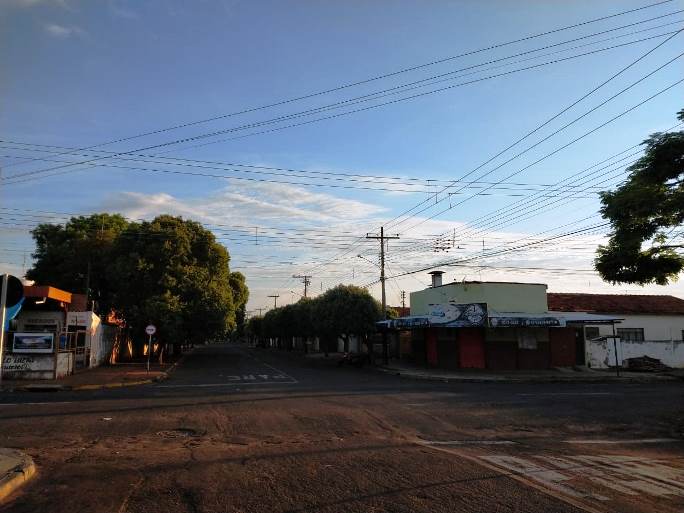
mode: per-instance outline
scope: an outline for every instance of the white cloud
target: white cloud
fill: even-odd
[[[66,38],[75,35],[79,35],[83,34],[83,30],[75,26],[66,26],[55,23],[48,23],[44,25],[46,32],[52,36],[60,38]]]
[[[148,219],[162,213],[169,213],[195,219],[207,223],[256,224],[286,224],[290,226],[335,223],[361,220],[384,211],[384,208],[361,201],[337,197],[329,194],[312,192],[302,187],[281,184],[261,183],[246,184],[242,181],[238,187],[235,181],[228,180],[229,185],[208,196],[183,199],[165,193],[147,194],[135,192],[123,192],[104,201],[107,209],[120,212],[129,217]]]

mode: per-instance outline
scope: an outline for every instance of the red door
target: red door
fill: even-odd
[[[477,328],[462,328],[458,330],[458,338],[460,366],[463,368],[485,368],[485,359],[484,330]]]
[[[437,343],[437,332],[433,329],[427,329],[425,333],[426,355],[428,366],[437,366],[438,362]]]

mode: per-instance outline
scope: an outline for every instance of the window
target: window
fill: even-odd
[[[644,341],[644,332],[643,328],[617,328],[617,334],[622,341],[631,342],[637,342]]]
[[[588,340],[592,340],[598,338],[600,336],[598,327],[586,327],[585,330],[585,339]]]
[[[518,349],[527,349],[534,350],[538,349],[538,345],[537,340],[536,333],[530,330],[518,330]]]

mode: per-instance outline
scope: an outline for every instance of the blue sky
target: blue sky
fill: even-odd
[[[278,102],[580,22],[648,5],[648,1],[500,2],[239,2],[163,2],[2,0],[0,6],[1,107],[0,112],[1,163],[6,181],[0,189],[0,269],[20,273],[32,246],[28,231],[35,222],[63,219],[59,215],[36,212],[87,213],[106,210],[141,219],[167,212],[198,219],[214,230],[233,256],[233,268],[246,273],[252,292],[251,309],[269,306],[268,294],[279,293],[283,302],[297,300],[301,285],[291,274],[312,273],[314,293],[341,281],[364,285],[378,278],[375,266],[355,255],[377,262],[377,243],[358,238],[427,198],[429,194],[313,186],[309,183],[372,187],[426,189],[426,180],[456,180],[550,118],[684,26],[684,1],[672,2],[296,102],[96,148],[100,150],[199,160],[191,166],[100,158],[96,166],[72,166],[53,176],[37,172],[31,180],[12,184],[11,175],[56,167],[57,162],[21,160],[18,156],[79,162],[89,159],[54,148],[17,145],[23,143],[82,148],[172,126]],[[520,199],[525,196],[640,142],[648,133],[675,125],[684,89],[681,83],[600,130],[513,177],[487,195],[480,195],[430,220],[448,201],[388,230],[403,237],[389,246],[390,275],[417,269],[448,258],[458,259],[486,253],[536,234],[553,235],[599,223],[595,191],[619,182],[619,171],[578,198],[513,224],[515,207],[492,228],[480,232],[465,224]],[[447,279],[488,279],[548,282],[551,290],[684,293],[678,284],[667,287],[608,286],[589,272],[593,250],[606,230],[587,231],[558,243],[536,245],[528,251],[470,261],[488,268],[448,268]],[[167,142],[301,112],[628,24],[634,25],[515,58],[526,62],[500,61],[448,81],[351,107],[357,108],[615,45],[624,46],[332,119],[227,141],[228,137],[313,119],[309,116],[187,143],[143,150]],[[497,182],[683,78],[680,58],[540,145],[479,180]],[[472,181],[680,54],[684,38],[681,33],[511,151],[470,176]],[[313,179],[287,171],[240,168],[225,163],[401,178]],[[388,285],[389,302],[397,304],[400,290],[414,291],[426,283],[425,272],[392,280]],[[448,253],[434,253],[433,235],[457,230],[457,246]],[[232,179],[105,167],[101,164],[220,174]],[[579,273],[491,269],[496,266],[582,269]],[[465,198],[478,190],[469,187],[453,198]],[[566,228],[557,227],[586,218]]]

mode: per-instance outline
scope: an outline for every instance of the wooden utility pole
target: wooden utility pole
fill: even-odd
[[[298,278],[302,279],[304,286],[304,293],[303,297],[307,299],[307,294],[309,284],[310,286],[312,276],[308,275],[293,275],[293,278]]]
[[[274,308],[277,308],[277,300],[279,297],[279,295],[271,295],[267,296],[270,298],[274,298]]]
[[[383,319],[387,320],[386,290],[385,285],[386,280],[385,273],[385,241],[391,239],[400,239],[399,235],[387,236],[384,235],[384,227],[381,227],[379,236],[375,235],[367,234],[365,238],[380,240],[380,259],[381,263],[380,268],[381,295],[382,303]],[[383,331],[383,360],[386,365],[389,359],[387,340],[387,335],[386,331]]]

